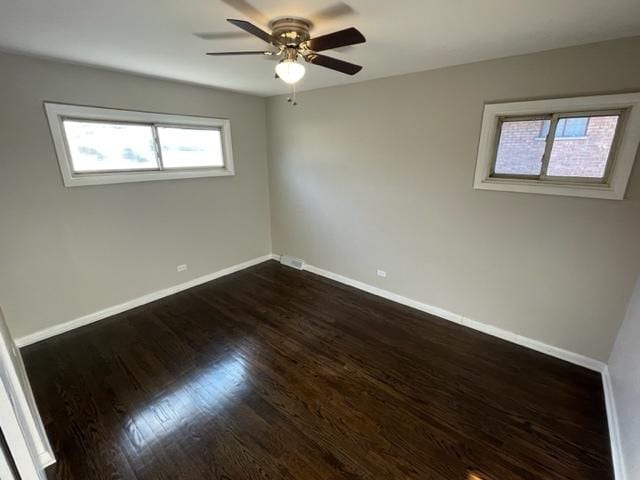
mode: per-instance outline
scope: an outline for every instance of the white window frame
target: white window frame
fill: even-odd
[[[533,101],[485,104],[474,181],[474,189],[584,197],[619,200],[623,199],[638,149],[640,141],[640,93],[564,98]],[[492,176],[492,170],[497,151],[497,142],[501,119],[506,117],[547,116],[583,113],[589,115],[607,110],[623,112],[618,125],[604,181],[594,182],[572,178],[548,177],[537,179],[519,178],[515,176]],[[547,141],[552,144],[554,139],[551,132]],[[547,149],[551,148],[548,142]]]
[[[83,106],[45,102],[45,109],[65,187],[179,179],[224,176],[231,176],[235,175],[232,147],[231,128],[229,119],[194,116],[166,114]],[[209,128],[219,130],[221,134],[223,166],[219,167],[176,168],[149,170],[124,170],[104,172],[74,172],[73,165],[64,130],[63,123],[65,119],[149,125],[153,127],[161,127],[167,126],[193,128]],[[156,128],[153,128],[156,146],[158,142]],[[159,159],[162,153],[156,152]]]

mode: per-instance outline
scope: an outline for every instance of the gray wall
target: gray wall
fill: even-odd
[[[4,54],[0,54],[0,302],[13,335],[19,337],[185,281],[271,252],[264,99],[126,74]],[[224,117],[231,118],[236,176],[209,178],[67,188],[63,185],[43,108],[44,100],[51,101],[160,112]],[[176,273],[176,265],[188,263],[188,272]]]
[[[120,73],[0,53],[0,303],[16,338],[273,251],[268,210],[271,205],[274,252],[299,256],[309,263],[522,335],[603,360],[608,357],[640,266],[640,167],[635,168],[625,202],[472,190],[472,183],[483,102],[640,90],[640,37],[456,67],[302,93],[297,108],[290,108],[282,96],[265,101],[259,98]],[[237,176],[230,177],[70,188],[63,187],[42,105],[43,100],[112,107],[231,118]],[[270,179],[267,170],[265,113],[270,141]],[[176,264],[188,263],[188,272],[176,273]],[[375,276],[377,267],[388,271],[386,280]]]
[[[625,201],[615,201],[474,190],[472,186],[483,104],[489,102],[640,90],[640,37],[491,61],[300,93],[297,107],[291,108],[281,96],[267,100],[267,121],[270,149],[270,179],[273,252],[304,258],[308,263],[521,335],[602,360],[607,360],[640,267],[640,168],[635,168]],[[386,280],[375,276],[378,268],[388,271]]]
[[[640,478],[640,277],[628,308],[626,318],[622,326],[609,361],[609,366],[620,430],[623,456],[626,469],[626,478],[631,480]]]

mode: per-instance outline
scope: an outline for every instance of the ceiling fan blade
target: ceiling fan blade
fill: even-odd
[[[331,57],[314,53],[310,53],[304,57],[307,62],[324,67],[350,75],[354,75],[363,69],[363,67],[358,65],[347,62]]]
[[[277,39],[273,37],[268,33],[264,31],[258,27],[249,22],[241,20],[233,19],[228,19],[227,21],[239,28],[257,37],[270,44],[275,45],[279,45],[280,43]]]
[[[207,52],[206,55],[213,56],[222,56],[243,55],[273,55],[275,52],[263,51],[237,51],[235,52]]]
[[[244,16],[258,23],[267,25],[269,19],[266,15],[246,0],[220,0],[240,13]]]
[[[340,1],[315,12],[308,17],[314,22],[323,21],[327,21],[335,19],[341,17],[352,15],[356,13],[354,9],[349,5]]]
[[[199,38],[203,40],[221,40],[241,38],[250,38],[248,33],[243,31],[234,31],[232,32],[197,32],[193,33],[194,36]]]
[[[310,39],[305,44],[309,50],[316,51],[322,51],[366,42],[365,36],[355,28],[351,27],[333,33]]]

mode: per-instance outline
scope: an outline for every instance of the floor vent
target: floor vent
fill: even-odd
[[[305,264],[304,260],[299,259],[292,257],[284,255],[282,255],[280,260],[281,264],[300,270],[303,270]]]

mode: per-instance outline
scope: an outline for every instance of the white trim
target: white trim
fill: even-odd
[[[614,479],[619,480],[626,480],[624,461],[622,454],[618,420],[608,366],[603,362],[557,347],[502,329],[482,323],[444,309],[411,299],[326,270],[305,263],[304,270],[375,295],[439,317],[505,340],[601,373],[602,377],[611,446],[611,452],[614,469]],[[274,259],[279,259],[280,255],[273,255]]]
[[[9,449],[9,453],[14,462],[21,479],[45,480],[45,472],[41,465],[38,465],[36,460],[37,456],[32,439],[25,435],[21,427],[24,423],[23,412],[14,407],[13,397],[10,386],[5,385],[0,377],[0,428],[4,436]]]
[[[572,196],[619,200],[623,200],[640,141],[640,93],[579,97],[485,105],[484,109],[474,182],[474,189]],[[608,184],[562,183],[549,181],[497,178],[490,177],[499,117],[506,116],[533,115],[572,111],[601,110],[606,109],[629,109],[622,123]]]
[[[602,372],[602,377],[605,400],[609,431],[611,448],[611,452],[614,470],[614,478],[617,480],[626,480],[626,472],[620,435],[620,430],[612,382],[608,366]]]
[[[256,265],[275,258],[272,254],[269,254],[202,276],[183,283],[150,293],[130,300],[123,303],[100,310],[64,323],[53,326],[16,339],[15,343],[21,348],[26,346],[109,317],[168,296],[193,287]]]
[[[305,263],[304,270],[330,279],[372,294],[439,317],[470,328],[534,350],[601,373],[606,367],[606,363],[554,346],[493,326],[468,318],[445,309],[408,298],[403,296],[330,271]],[[278,254],[273,257],[279,259]]]
[[[13,480],[17,480],[12,471],[13,469],[10,464],[10,460],[11,461],[7,455],[8,452],[5,452],[4,449],[0,449],[0,479]]]
[[[45,102],[45,110],[64,183],[67,187],[177,179],[224,176],[233,176],[235,172],[234,167],[230,121],[226,119],[183,115],[165,114],[73,105]],[[74,173],[72,161],[64,134],[63,121],[66,118],[134,123],[153,125],[171,125],[215,128],[220,130],[222,142],[222,154],[224,163],[223,167],[183,169],[165,169],[145,171],[85,173],[79,174]]]
[[[598,372],[604,372],[607,367],[603,362],[557,347],[481,322],[463,316],[442,308],[424,303],[320,268],[309,264],[305,262],[304,270],[375,295],[445,319],[534,350]],[[270,260],[280,260],[281,256],[277,254],[268,254],[191,280],[183,283],[144,295],[120,304],[103,309],[67,322],[50,327],[19,338],[15,340],[16,345],[20,348],[95,322],[196,286]]]
[[[24,364],[20,352],[13,339],[4,320],[1,308],[0,310],[0,373],[15,410],[16,417],[20,422],[20,428],[32,452],[31,462],[42,470],[47,466],[55,462],[54,454],[39,413]]]
[[[610,377],[607,365],[600,361],[502,329],[468,318],[445,309],[414,300],[386,290],[305,263],[304,270],[375,295],[468,327],[574,364],[602,373],[603,385],[611,443],[612,456],[616,480],[626,480],[620,442],[618,421]],[[218,271],[163,290],[157,291],[129,301],[17,339],[16,344],[22,347],[94,322],[210,281],[270,260],[280,260],[281,256],[276,254],[269,254]],[[56,461],[45,454],[40,454],[41,466],[46,467]]]
[[[39,457],[40,464],[43,469],[45,469],[50,466],[56,463],[56,460],[54,455],[53,452],[46,451],[44,452],[40,452]]]

